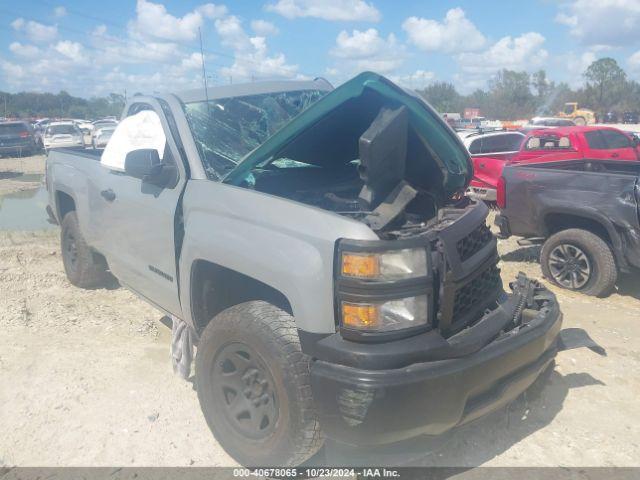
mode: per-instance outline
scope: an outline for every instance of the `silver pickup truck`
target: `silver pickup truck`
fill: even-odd
[[[334,90],[325,80],[260,83],[219,87],[197,92],[133,97],[125,108],[119,130],[129,116],[151,111],[158,115],[166,141],[164,149],[142,148],[123,153],[123,170],[108,168],[97,151],[52,151],[45,167],[51,217],[61,225],[62,257],[69,280],[78,287],[98,288],[109,271],[119,282],[162,311],[185,323],[196,345],[196,386],[204,417],[221,446],[243,465],[297,465],[316,453],[325,437],[357,445],[385,444],[425,434],[436,435],[488,413],[513,400],[554,362],[562,316],[554,296],[537,282],[520,275],[505,292],[499,273],[496,240],[486,225],[487,208],[482,203],[460,208],[453,207],[473,176],[469,156],[455,134],[425,101],[375,74],[363,73]]]

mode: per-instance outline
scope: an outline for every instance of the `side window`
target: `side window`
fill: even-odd
[[[483,139],[482,148],[482,153],[499,153],[517,151],[519,148],[522,138],[520,135],[512,134],[506,134],[502,135],[496,135],[487,137]]]
[[[590,148],[593,149],[606,149],[607,147],[603,137],[601,134],[601,131],[592,131],[588,132],[585,132],[585,137]]]
[[[161,160],[166,158],[167,146],[166,137],[158,114],[146,104],[140,104],[139,108],[133,105],[127,117],[119,123],[101,157],[101,163],[106,167],[113,170],[124,171],[125,159],[129,152],[140,149],[156,149]],[[171,160],[169,154],[165,160]]]
[[[628,137],[621,133],[613,130],[602,130],[601,133],[608,149],[631,148],[631,141]]]
[[[477,139],[470,143],[469,150],[470,154],[478,154],[482,153],[482,139]]]

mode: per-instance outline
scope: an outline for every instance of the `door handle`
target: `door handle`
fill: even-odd
[[[612,153],[611,156],[613,158],[617,158],[619,157],[619,153]]]
[[[111,189],[110,188],[100,192],[101,196],[106,200],[109,202],[113,202],[115,200],[116,196],[115,192]]]
[[[478,165],[482,168],[483,168],[487,165],[485,163],[481,163]]]

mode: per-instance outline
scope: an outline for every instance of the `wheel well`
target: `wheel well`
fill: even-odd
[[[596,220],[587,217],[583,217],[569,214],[557,213],[546,215],[545,224],[549,235],[571,228],[577,228],[589,231],[597,235],[609,244],[613,242],[612,241],[608,231],[601,223]]]
[[[272,304],[291,314],[292,310],[290,303],[284,294],[272,287],[249,276],[207,261],[200,260],[193,263],[191,275],[191,306],[194,323],[199,335],[212,318],[220,312],[234,305],[253,300],[262,300]]]
[[[61,191],[57,191],[56,194],[57,207],[59,216],[58,221],[61,222],[64,217],[68,212],[76,210],[75,202],[71,196]]]

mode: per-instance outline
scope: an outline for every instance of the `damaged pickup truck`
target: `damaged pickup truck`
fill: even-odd
[[[254,83],[173,95],[133,97],[125,108],[121,122],[101,157],[93,152],[51,151],[46,170],[50,214],[60,223],[63,263],[70,282],[81,287],[98,287],[108,271],[133,292],[187,325],[197,347],[195,376],[199,401],[208,425],[224,449],[243,465],[297,465],[314,455],[326,437],[353,444],[383,444],[426,434],[439,434],[503,406],[524,391],[552,363],[558,349],[561,314],[554,296],[538,283],[520,274],[505,291],[499,272],[496,240],[486,225],[487,207],[481,203],[455,209],[450,198],[464,192],[472,176],[471,160],[455,134],[423,100],[375,74],[363,73],[334,90],[326,81]]]

